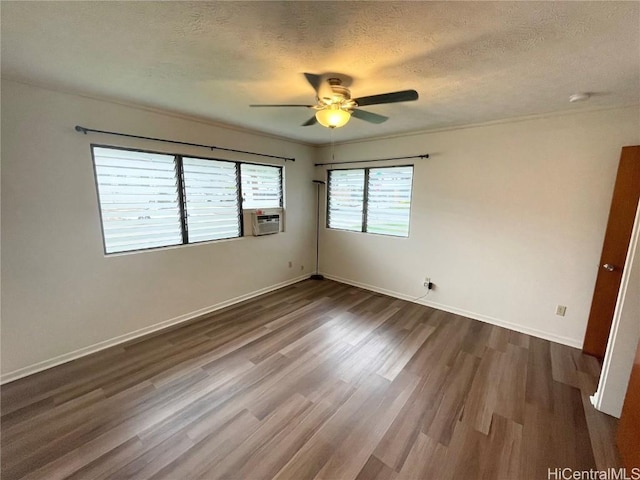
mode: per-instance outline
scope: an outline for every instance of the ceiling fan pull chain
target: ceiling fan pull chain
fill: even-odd
[[[334,129],[330,129],[331,148],[331,152],[332,162],[335,162],[335,152],[334,133]]]

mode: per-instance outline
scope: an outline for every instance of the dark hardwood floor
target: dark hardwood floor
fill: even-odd
[[[599,362],[575,349],[462,317],[334,282],[308,280],[220,311],[204,319],[158,335],[104,351],[3,386],[1,441],[2,479],[60,478],[271,479],[547,479],[547,468],[567,467],[581,470],[619,465],[613,442],[614,419],[594,410],[588,401],[599,376]]]

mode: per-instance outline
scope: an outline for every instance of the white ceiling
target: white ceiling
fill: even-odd
[[[353,78],[351,89],[354,97],[407,89],[417,89],[421,98],[415,102],[365,107],[371,111],[391,117],[385,124],[373,125],[355,119],[334,132],[334,140],[339,141],[489,121],[534,114],[640,103],[640,2],[239,2],[2,2],[1,48],[3,77],[121,100],[227,123],[320,145],[330,141],[330,131],[322,126],[300,127],[314,112],[301,108],[250,109],[249,103],[314,103],[314,93],[301,73],[339,72]],[[569,104],[568,95],[579,91],[595,93],[590,102]]]

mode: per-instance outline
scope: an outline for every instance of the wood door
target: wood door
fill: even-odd
[[[623,465],[629,469],[636,467],[640,467],[640,344],[639,342],[626,394],[617,434],[617,441],[620,453],[623,461]],[[628,469],[628,474],[632,473]]]
[[[640,146],[629,146],[622,149],[607,226],[593,298],[583,348],[584,352],[602,359],[604,357],[622,276],[622,271],[625,261],[633,227],[640,191]]]

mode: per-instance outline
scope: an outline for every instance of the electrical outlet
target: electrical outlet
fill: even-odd
[[[559,316],[565,316],[567,307],[562,305],[557,305],[556,309],[555,314]]]
[[[304,270],[304,266],[302,264],[300,267],[301,272],[302,271]]]
[[[423,285],[424,287],[429,288],[431,281],[430,277],[425,277]]]
[[[289,261],[288,263],[288,267],[291,268],[292,268],[293,264],[292,261]]]

